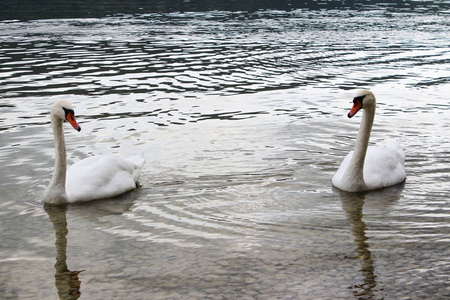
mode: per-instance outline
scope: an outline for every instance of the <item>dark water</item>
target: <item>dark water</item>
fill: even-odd
[[[0,236],[0,293],[4,299],[384,299],[444,299],[449,297],[449,181],[450,101],[448,97],[450,73],[449,9],[443,5],[422,4],[417,11],[383,4],[362,9],[223,12],[147,13],[109,17],[0,22],[0,199],[2,232]],[[62,208],[42,207],[41,196],[52,175],[54,151],[48,109],[57,98],[72,101],[82,130],[79,134],[65,126],[69,164],[90,155],[144,153],[147,159],[140,182],[142,188],[116,198]],[[402,185],[364,194],[343,194],[331,187],[331,178],[345,155],[352,149],[361,117],[345,118],[356,88],[371,88],[377,96],[377,113],[371,139],[372,144],[387,144],[401,137],[406,154],[407,181]]]
[[[105,1],[85,0],[81,1],[73,0],[48,0],[44,1],[22,0],[20,1],[5,1],[0,4],[0,20],[23,20],[74,18],[98,18],[129,14],[167,13],[174,12],[205,12],[212,11],[255,12],[259,10],[278,10],[289,11],[301,9],[312,10],[330,10],[334,9],[347,10],[387,9],[393,11],[399,10],[413,12],[429,11],[438,12],[448,9],[449,5],[448,1],[422,1],[386,0],[382,2],[374,0],[263,0],[256,1],[250,0],[132,0],[109,0]]]

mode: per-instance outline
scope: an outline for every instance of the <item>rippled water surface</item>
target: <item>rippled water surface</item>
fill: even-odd
[[[58,19],[0,23],[0,170],[2,179],[0,183],[0,292],[3,299],[236,299],[442,299],[450,297],[449,216],[450,67],[449,10],[396,11],[381,7],[364,11],[340,10],[240,13],[221,12],[157,14],[90,19]],[[144,153],[147,160],[140,180],[141,188],[116,198],[65,207],[44,207],[40,199],[53,171],[54,151],[48,109],[57,98],[72,101],[82,131],[78,133],[65,123],[69,164],[90,155]],[[361,116],[349,119],[345,117],[357,88],[371,88],[377,96],[377,113],[371,139],[372,144],[388,144],[400,138],[406,153],[407,182],[399,186],[363,194],[342,193],[332,187],[331,178],[345,155],[353,148]]]

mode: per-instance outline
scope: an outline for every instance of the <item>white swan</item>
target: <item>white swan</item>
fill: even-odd
[[[378,189],[394,185],[402,182],[406,179],[406,174],[404,166],[405,156],[403,149],[399,146],[399,142],[392,147],[378,147],[372,146],[368,147],[369,140],[374,118],[376,102],[374,94],[370,91],[366,90],[361,90],[353,99],[353,107],[348,114],[349,118],[353,117],[360,109],[364,109],[361,123],[358,134],[354,151],[350,152],[341,164],[338,170],[332,179],[333,185],[342,190],[352,192],[358,192]]]
[[[100,156],[89,157],[78,162],[71,166],[67,172],[67,180],[66,177],[66,151],[63,127],[64,118],[78,131],[82,130],[75,120],[74,111],[71,104],[66,101],[58,101],[53,106],[51,112],[51,122],[54,134],[55,148],[55,167],[52,179],[44,193],[43,201],[50,204],[66,204],[113,197],[135,188],[142,167],[145,161],[144,157],[135,157],[128,159],[123,159],[119,157],[106,155]]]

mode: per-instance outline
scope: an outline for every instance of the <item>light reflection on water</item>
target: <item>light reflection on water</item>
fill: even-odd
[[[262,12],[250,15],[219,12],[112,18],[1,23],[0,75],[1,83],[0,125],[1,217],[2,227],[0,290],[5,299],[35,297],[55,300],[62,293],[78,291],[64,285],[81,283],[81,299],[145,298],[150,293],[154,299],[227,298],[231,299],[300,298],[334,298],[399,299],[403,297],[436,298],[448,296],[448,181],[449,101],[447,97],[449,70],[448,16],[444,13],[392,13],[381,11],[308,11],[271,14]],[[73,102],[82,131],[78,133],[65,127],[69,163],[96,154],[144,152],[148,159],[140,181],[142,188],[117,198],[70,206],[66,211],[43,210],[41,196],[51,176],[54,152],[48,110],[53,101],[62,97]],[[343,157],[353,146],[360,118],[349,120],[345,117],[356,87],[371,87],[379,100],[371,142],[381,144],[400,138],[407,154],[407,180],[404,185],[365,194],[343,194],[331,187],[331,178]],[[68,281],[58,280],[70,270],[86,270]]]

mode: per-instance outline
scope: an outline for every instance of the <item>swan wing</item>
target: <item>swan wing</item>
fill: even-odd
[[[372,146],[368,147],[364,165],[363,174],[365,186],[365,190],[373,190],[394,185],[403,182],[406,177],[406,173],[404,165],[405,159],[405,153],[398,143],[391,147],[382,147]],[[354,190],[353,181],[349,178],[345,178],[344,175],[353,156],[353,150],[343,160],[338,170],[333,177],[332,180],[333,185],[343,190],[350,191]]]
[[[141,169],[145,161],[144,157],[136,158],[124,159],[118,156],[109,155],[111,156],[103,155],[105,156],[95,156],[86,158],[72,165],[67,172],[66,187],[66,191],[70,202],[80,202],[113,197],[136,188],[136,183],[139,177]]]
[[[406,177],[406,173],[404,165],[405,155],[402,148],[398,144],[394,147],[370,147],[368,148],[364,166],[364,180],[369,190],[370,189],[376,189],[394,185],[403,182]]]

